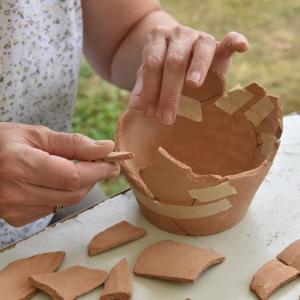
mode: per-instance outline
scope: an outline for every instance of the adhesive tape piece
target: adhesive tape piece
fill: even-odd
[[[251,122],[252,122],[254,126],[258,126],[274,109],[275,108],[272,102],[269,98],[270,97],[265,96],[258,102],[254,105],[246,112],[245,113],[245,117]]]
[[[248,90],[244,89],[239,85],[229,91],[228,94],[222,97],[215,102],[215,105],[219,108],[230,114],[232,114],[236,112],[237,111],[249,101],[254,95],[250,92]]]
[[[272,134],[262,133],[261,136],[262,141],[261,152],[266,156],[268,156],[273,151],[274,143],[277,138],[273,135]]]
[[[195,206],[184,206],[174,205],[163,203],[147,197],[144,195],[133,189],[134,194],[135,194],[138,201],[144,206],[155,213],[164,216],[176,219],[197,219],[215,215],[219,213],[224,212],[233,207],[228,199],[223,199],[216,202],[203,205]]]
[[[205,188],[188,190],[188,192],[192,198],[197,200],[201,203],[206,203],[220,199],[228,197],[237,193],[236,189],[229,184],[229,181],[225,181],[215,186]]]
[[[192,120],[197,122],[201,122],[202,120],[202,111],[201,104],[200,102],[196,100],[183,95],[182,94],[179,103],[179,105],[177,114],[178,114],[184,117]]]

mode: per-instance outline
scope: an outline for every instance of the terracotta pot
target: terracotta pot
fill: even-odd
[[[282,110],[278,98],[267,94],[263,88],[254,83],[244,88],[238,86],[225,93],[225,79],[217,73],[210,72],[203,86],[198,89],[184,88],[176,121],[172,126],[161,124],[157,118],[147,119],[139,111],[127,110],[119,121],[116,137],[118,151],[128,151],[136,153],[134,159],[121,162],[122,167],[140,205],[142,212],[151,223],[167,231],[178,234],[199,235],[207,235],[223,231],[238,223],[244,216],[257,190],[270,168],[279,146],[282,129]]]

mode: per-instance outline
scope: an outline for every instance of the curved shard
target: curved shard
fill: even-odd
[[[60,266],[63,261],[65,256],[65,252],[60,251],[58,252],[51,252],[39,254],[34,256],[22,259],[17,260],[9,264],[3,269],[0,272],[0,298],[7,300],[13,300],[20,299],[24,300],[31,299],[38,291],[35,287],[30,284],[29,277],[32,275],[37,274],[41,274],[49,272],[53,272],[57,270]]]
[[[145,248],[139,256],[134,269],[134,274],[141,276],[173,281],[191,283],[195,282],[201,273],[209,267],[215,264],[221,263],[225,260],[224,256],[214,251],[205,249],[182,243],[169,240],[163,240],[155,243]]]

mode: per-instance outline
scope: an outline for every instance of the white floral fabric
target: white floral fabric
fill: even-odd
[[[80,0],[0,0],[0,121],[44,125],[56,131],[69,131],[71,127],[71,119],[76,96],[82,46],[82,20]],[[0,248],[32,234],[46,227],[52,216],[48,216],[33,223],[17,229],[7,224],[4,220],[0,219]]]

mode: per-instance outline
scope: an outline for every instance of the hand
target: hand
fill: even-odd
[[[158,115],[161,121],[166,124],[171,124],[174,122],[180,96],[184,82],[193,87],[200,87],[204,81],[207,73],[210,68],[219,72],[225,74],[230,65],[232,56],[236,52],[245,52],[248,48],[248,41],[241,33],[231,32],[225,35],[221,42],[216,43],[215,38],[209,34],[204,32],[194,30],[190,28],[182,26],[174,27],[156,27],[149,33],[147,39],[143,52],[143,61],[141,66],[137,73],[137,80],[132,92],[130,101],[129,108],[140,110],[144,112],[145,116],[150,118]]]
[[[0,217],[13,226],[22,226],[53,212],[57,205],[71,206],[78,203],[87,192],[99,181],[119,174],[119,166],[110,163],[90,162],[106,156],[114,149],[114,141],[95,141],[83,135],[55,132],[45,127],[1,122],[0,127]],[[80,162],[75,162],[71,160],[80,160]]]

